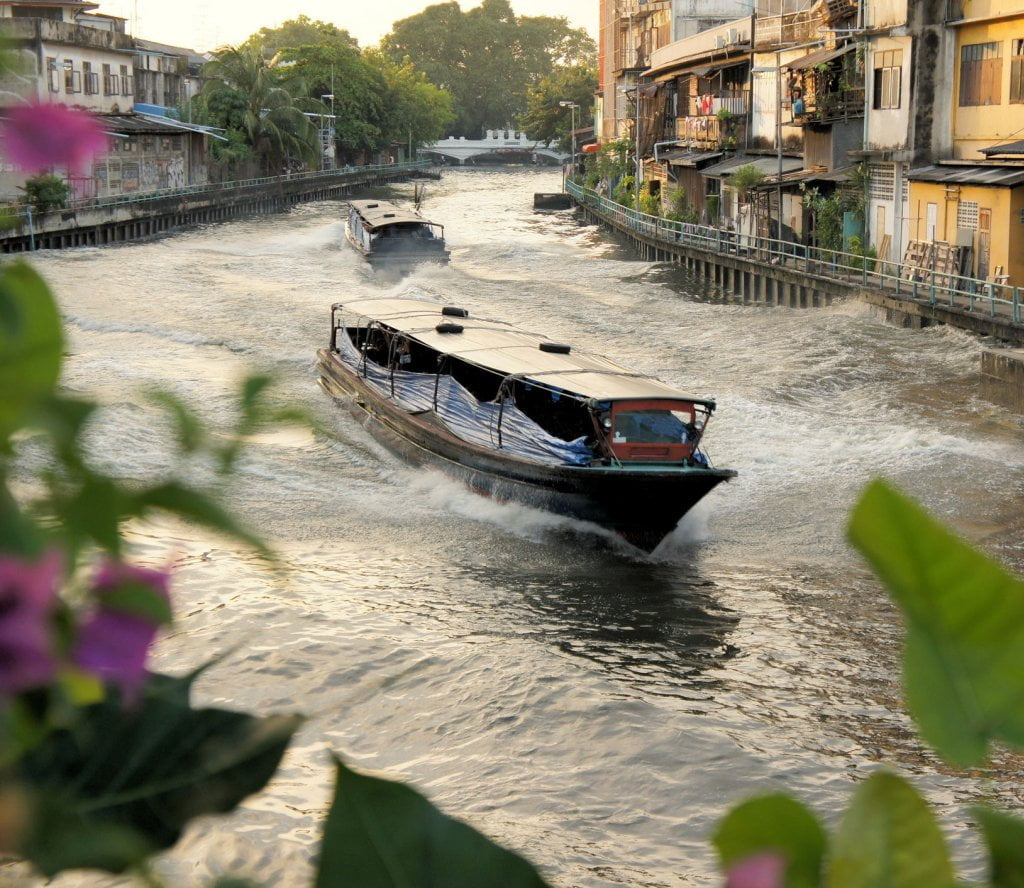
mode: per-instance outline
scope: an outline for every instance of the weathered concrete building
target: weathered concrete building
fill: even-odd
[[[110,139],[110,151],[88,172],[53,170],[67,180],[72,198],[81,199],[172,188],[207,182],[208,129],[161,116],[184,96],[195,54],[134,39],[126,33],[124,19],[95,12],[99,4],[85,0],[0,0],[0,37],[6,38],[21,65],[0,80],[0,110],[28,101],[61,104],[99,114]],[[0,199],[17,200],[25,180],[25,172],[5,163],[0,171]],[[168,68],[150,94],[150,64]],[[159,104],[135,106],[140,88],[144,97],[162,100]]]

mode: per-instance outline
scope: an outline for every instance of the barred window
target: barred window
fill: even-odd
[[[957,216],[957,225],[958,229],[972,230],[977,230],[978,226],[979,212],[979,206],[978,202],[972,201],[960,201],[958,205]]]
[[[1002,45],[997,42],[984,43],[966,45],[961,48],[960,83],[959,103],[960,107],[1001,104],[1001,61]]]
[[[874,52],[873,109],[898,109],[901,105],[901,92],[903,53],[902,49]]]

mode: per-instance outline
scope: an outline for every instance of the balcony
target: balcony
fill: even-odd
[[[859,87],[809,95],[806,99],[793,101],[793,116],[792,125],[797,126],[831,123],[837,121],[864,117],[865,88]]]
[[[809,9],[798,12],[757,18],[756,23],[754,45],[755,50],[784,47],[810,42],[819,37],[822,24],[820,17],[813,15]]]
[[[668,135],[694,149],[731,149],[743,143],[749,106],[749,93],[737,91],[716,96],[691,97],[689,101],[689,114],[667,121],[666,131]]]

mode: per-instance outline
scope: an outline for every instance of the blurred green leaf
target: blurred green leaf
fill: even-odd
[[[980,825],[989,850],[990,872],[990,881],[992,888],[1024,888],[1024,820],[990,809],[977,807],[972,810]]]
[[[444,815],[419,793],[405,785],[357,773],[336,758],[337,778],[333,803],[325,826],[316,888],[334,888],[352,885],[361,888],[417,888],[428,885],[462,888],[541,888],[547,885],[528,861],[500,847],[469,826]]]
[[[956,883],[945,843],[934,817],[927,804],[910,784],[890,772],[876,772],[860,785],[833,838],[826,880],[827,888],[947,888]]]
[[[175,424],[178,445],[182,452],[188,454],[197,452],[203,445],[206,439],[206,433],[202,423],[194,412],[178,398],[169,392],[161,390],[149,392],[150,399],[170,412]]]
[[[63,348],[63,334],[60,316],[54,299],[42,278],[28,264],[17,262],[0,270],[0,450],[4,449],[12,433],[24,424],[42,400],[52,392],[59,377]]]
[[[961,541],[917,505],[879,480],[867,487],[852,515],[849,538],[867,559],[905,613],[907,625],[904,674],[908,704],[923,737],[947,760],[964,767],[983,762],[989,742],[999,739],[1024,748],[1024,609],[1024,585],[997,563]]]
[[[124,582],[104,592],[102,598],[104,608],[139,617],[156,625],[166,625],[172,623],[172,616],[170,604],[166,597],[152,587],[141,583]]]
[[[252,547],[267,559],[272,557],[270,550],[260,538],[240,525],[229,513],[213,500],[202,493],[175,481],[172,481],[143,490],[132,497],[129,514],[143,516],[153,510],[161,510],[226,534]]]
[[[188,708],[177,693],[146,694],[136,709],[126,711],[111,699],[82,710],[82,717],[72,729],[57,730],[18,763],[16,777],[44,802],[22,854],[48,877],[66,869],[94,865],[115,873],[140,863],[140,855],[175,844],[188,821],[201,815],[231,811],[247,796],[263,788],[274,773],[291,737],[302,721],[298,716],[259,718],[226,710]],[[98,862],[85,847],[79,860],[71,857],[75,836],[99,829],[135,831],[136,841],[112,841]]]
[[[774,794],[748,800],[735,808],[723,819],[713,838],[724,869],[756,854],[776,852],[783,856],[787,862],[786,875],[786,888],[814,888],[819,885],[823,859],[827,845],[827,836],[815,815],[799,802],[785,795]]]
[[[104,549],[115,554],[121,549],[120,524],[128,508],[125,491],[111,479],[100,475],[87,474],[78,489],[66,496],[56,498],[53,505],[57,516],[62,522],[64,534],[70,538],[73,548],[78,548],[82,540],[91,540]]]

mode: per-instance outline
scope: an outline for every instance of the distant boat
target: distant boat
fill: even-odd
[[[444,226],[425,219],[417,210],[378,200],[358,200],[350,202],[346,228],[346,237],[356,250],[374,265],[388,266],[413,264],[421,262],[449,263],[450,254],[445,245]]]
[[[719,483],[736,476],[735,470],[712,468],[700,445],[716,402],[686,394],[655,379],[628,370],[611,361],[492,320],[470,317],[467,310],[409,298],[352,299],[332,306],[330,345],[317,353],[320,382],[329,394],[344,401],[361,423],[398,454],[414,462],[436,467],[481,493],[542,508],[610,528],[637,547],[650,552],[674,529],[682,516]]]

